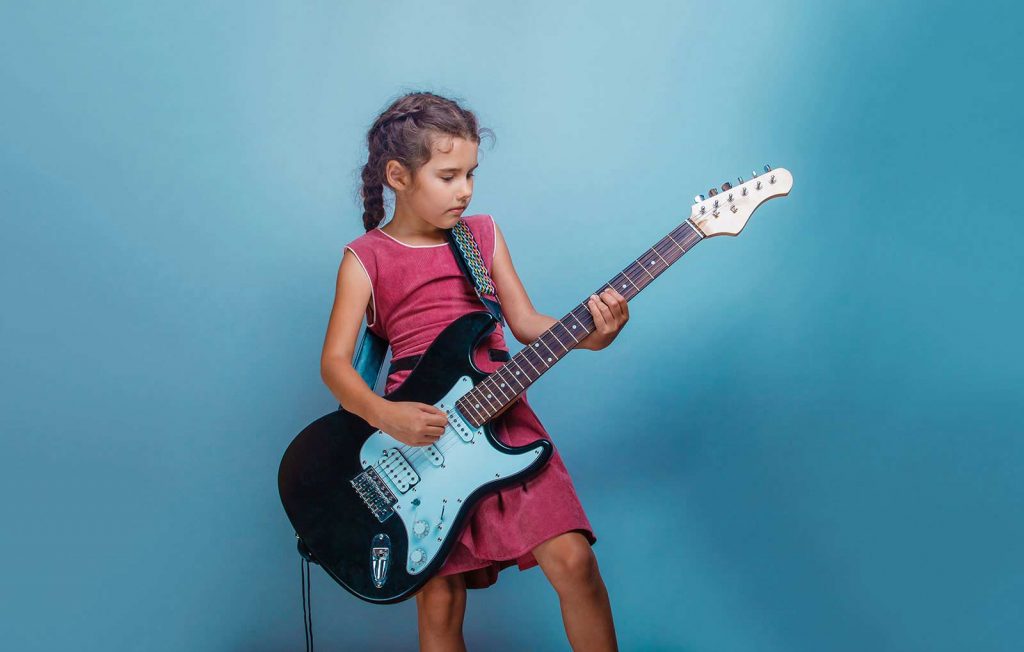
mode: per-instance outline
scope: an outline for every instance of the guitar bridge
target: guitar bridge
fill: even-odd
[[[353,478],[350,483],[368,508],[379,522],[383,522],[394,513],[393,508],[397,500],[393,493],[389,490],[384,481],[374,469],[371,467]]]

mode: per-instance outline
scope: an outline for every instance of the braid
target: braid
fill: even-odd
[[[383,197],[383,183],[377,177],[370,160],[364,167],[362,174],[363,183],[362,194],[364,210],[362,219],[366,231],[370,231],[378,226],[385,216]]]

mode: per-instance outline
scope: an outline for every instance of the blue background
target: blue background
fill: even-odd
[[[0,252],[2,305],[1,644],[9,650],[285,650],[302,645],[299,558],[275,487],[278,459],[295,433],[336,404],[319,378],[319,355],[343,245],[361,233],[358,187],[366,130],[387,103],[405,91],[429,90],[461,99],[498,138],[482,147],[472,212],[494,214],[537,309],[558,318],[687,216],[693,195],[768,163],[794,172],[794,192],[759,209],[741,236],[704,242],[631,304],[631,322],[610,349],[575,354],[530,391],[530,400],[560,448],[593,524],[622,650],[810,651],[1019,650],[1024,602],[1021,286],[1021,13],[1011,2],[800,3],[765,3],[326,3],[4,3],[0,11]],[[512,568],[489,590],[470,592],[465,632],[471,650],[566,650],[557,598],[541,571]],[[415,604],[379,607],[357,601],[313,567],[315,637],[322,649],[406,650],[416,646]]]

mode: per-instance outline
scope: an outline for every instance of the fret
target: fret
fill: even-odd
[[[564,331],[573,339],[576,344],[578,344],[580,340],[575,337],[570,329],[566,327],[567,326],[560,321],[555,324],[556,325],[561,326]]]
[[[651,277],[651,280],[654,280],[656,278],[652,275],[651,275],[649,271],[647,271],[646,266],[642,264],[640,266],[644,271],[646,273]],[[634,261],[639,264],[639,259],[636,260],[638,261]]]
[[[571,351],[596,328],[588,303],[589,298],[575,306],[562,318],[498,369],[456,402],[459,408],[475,427],[485,423],[526,392],[528,388],[559,360]],[[614,276],[594,294],[598,295],[607,288],[614,289],[628,301],[636,295],[704,238],[703,234],[687,219]],[[557,341],[563,352],[556,354],[556,346],[552,340]]]
[[[507,383],[503,382],[499,382],[500,378],[496,379],[494,373],[484,381],[485,383],[489,382],[493,387],[493,392],[500,392],[504,399],[504,403],[508,403],[510,398],[509,394],[502,389],[502,386],[508,387]]]
[[[542,334],[536,341],[534,346],[535,350],[540,348],[536,344],[543,344],[544,346],[553,357],[548,357],[546,358],[541,354],[542,362],[550,369],[550,363],[554,362],[559,358],[554,352],[547,344],[544,340],[544,335]]]
[[[510,380],[515,380],[515,382],[519,384],[521,389],[525,391],[526,386],[521,383],[518,378],[522,370],[515,358],[513,357],[510,361],[501,367],[499,371],[503,372],[507,370],[510,375]],[[516,371],[509,370],[511,365],[515,365],[517,369]]]

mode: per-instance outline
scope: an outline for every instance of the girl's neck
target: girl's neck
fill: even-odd
[[[414,246],[443,244],[447,241],[445,236],[444,229],[439,228],[421,219],[413,217],[404,217],[397,214],[383,227],[378,227],[381,231],[401,241]]]

